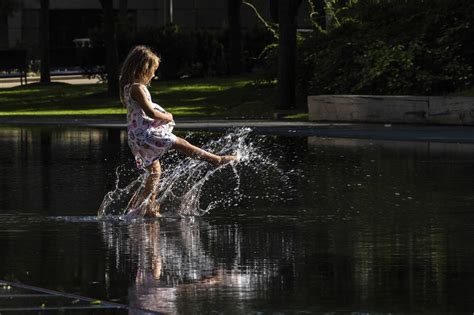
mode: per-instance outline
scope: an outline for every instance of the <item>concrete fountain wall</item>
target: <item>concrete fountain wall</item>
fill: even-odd
[[[386,96],[364,95],[319,95],[317,96],[308,96],[308,100],[309,120],[316,121],[372,122],[383,123],[405,123],[428,124],[465,125],[474,125],[474,97],[425,96]]]

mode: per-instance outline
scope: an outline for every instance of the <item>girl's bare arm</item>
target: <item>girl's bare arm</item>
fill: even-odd
[[[164,121],[169,122],[173,121],[173,116],[169,113],[163,113],[159,111],[154,108],[152,103],[148,98],[143,86],[139,85],[132,85],[130,89],[130,94],[132,98],[136,101],[143,110],[147,116],[156,120],[160,120]]]

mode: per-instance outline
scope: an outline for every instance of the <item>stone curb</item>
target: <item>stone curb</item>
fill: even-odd
[[[316,96],[308,96],[309,121],[336,121],[353,122],[427,124],[448,125],[474,125],[474,97],[440,96],[387,96],[365,95],[320,95]]]

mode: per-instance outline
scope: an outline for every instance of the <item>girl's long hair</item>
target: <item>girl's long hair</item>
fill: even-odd
[[[160,58],[148,47],[139,45],[132,48],[122,65],[119,79],[120,91],[120,97],[123,104],[124,104],[124,87],[128,84],[137,83],[148,84],[147,79],[158,66],[160,62]]]

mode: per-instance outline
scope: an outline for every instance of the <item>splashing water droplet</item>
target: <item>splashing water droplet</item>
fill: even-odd
[[[278,163],[263,152],[260,147],[261,139],[249,139],[252,131],[249,127],[232,130],[216,140],[211,140],[201,146],[204,150],[212,152],[218,155],[236,155],[237,159],[227,164],[216,167],[205,162],[188,158],[178,159],[176,153],[172,152],[168,153],[163,162],[166,167],[156,188],[156,201],[160,206],[160,213],[165,213],[172,216],[201,216],[216,208],[236,207],[244,198],[251,199],[258,199],[258,196],[247,196],[241,190],[241,173],[251,174],[252,178],[262,178],[263,182],[268,174],[284,182],[289,177],[278,168]],[[107,193],[104,198],[98,213],[98,218],[113,217],[119,217],[125,219],[133,218],[129,213],[128,204],[133,195],[142,187],[147,175],[143,173],[122,188],[119,184],[124,170],[119,166],[116,171],[116,181],[114,190]],[[145,211],[135,211],[134,219],[144,216]],[[150,198],[146,198],[140,205],[147,208]],[[263,191],[259,193],[266,198],[273,198],[268,193]],[[290,187],[285,182],[286,188]],[[294,172],[290,170],[286,172]]]

